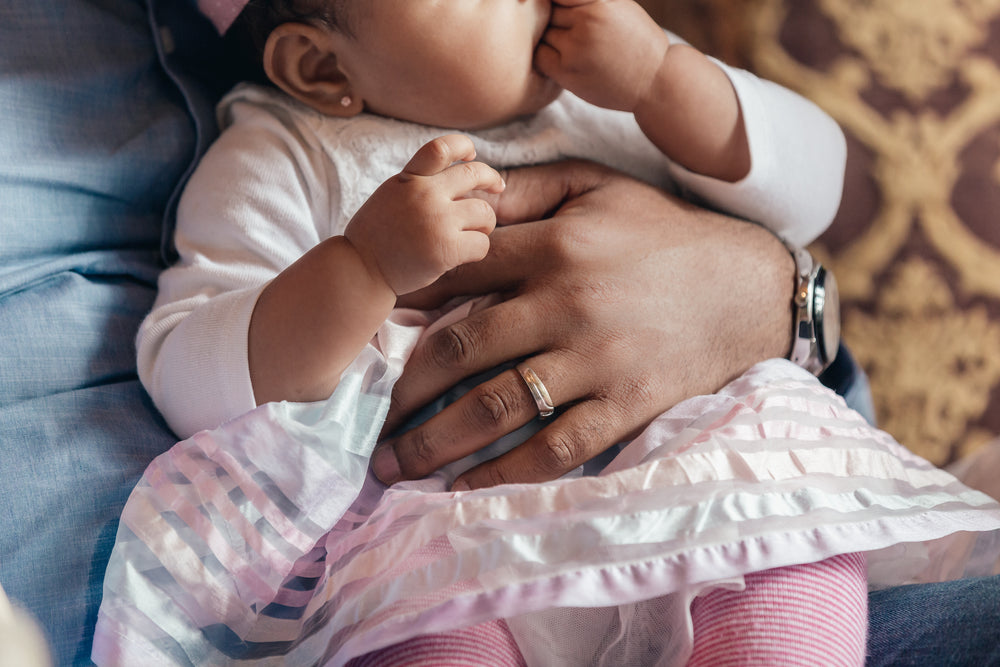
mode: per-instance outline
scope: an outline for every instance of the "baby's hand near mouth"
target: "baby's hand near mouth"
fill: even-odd
[[[665,31],[633,0],[554,0],[549,26],[536,50],[535,65],[538,70],[564,88],[593,104],[606,108],[633,112],[649,91],[671,43]]]

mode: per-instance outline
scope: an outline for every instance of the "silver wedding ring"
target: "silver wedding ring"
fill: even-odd
[[[552,402],[549,392],[539,377],[530,367],[523,365],[519,365],[515,368],[520,374],[524,380],[536,404],[540,418],[547,418],[554,414],[555,407]]]

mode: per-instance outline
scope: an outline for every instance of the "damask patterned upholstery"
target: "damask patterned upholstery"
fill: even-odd
[[[849,141],[849,165],[843,205],[836,222],[812,248],[836,274],[842,288],[844,337],[871,378],[880,425],[919,454],[941,465],[956,460],[1000,434],[1000,0],[651,0],[646,4],[655,17],[705,50],[803,93],[828,111],[843,126]]]

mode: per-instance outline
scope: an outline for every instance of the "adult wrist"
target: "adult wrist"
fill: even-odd
[[[796,283],[794,262],[780,238],[761,224],[733,220],[722,226],[729,231],[727,235],[716,239],[715,243],[713,272],[726,278],[715,287],[725,291],[718,296],[725,305],[724,312],[733,318],[731,327],[723,327],[720,342],[729,353],[726,357],[728,379],[733,379],[763,360],[787,357],[793,343],[792,296]]]

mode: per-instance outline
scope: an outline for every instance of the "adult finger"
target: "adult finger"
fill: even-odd
[[[379,444],[372,457],[373,473],[387,485],[403,479],[414,479],[422,477],[485,446],[502,435],[515,430],[532,419],[534,414],[529,408],[527,390],[517,371],[507,370],[488,382],[478,386],[416,428]],[[468,430],[456,426],[467,427],[471,424],[475,426]]]
[[[593,399],[583,401],[569,408],[556,419],[523,443],[497,458],[481,464],[461,475],[452,488],[456,490],[472,489],[510,483],[529,483],[549,481],[561,477],[604,451],[609,447],[628,438],[631,430],[630,424],[642,421],[611,401],[602,399]]]
[[[475,147],[471,139],[465,135],[451,134],[435,138],[419,148],[403,169],[404,174],[423,176],[429,176],[439,173],[458,161],[470,161],[475,159],[476,154]]]
[[[531,297],[523,297],[517,300],[505,301],[470,315],[464,319],[442,328],[423,339],[407,361],[406,371],[396,384],[392,394],[391,406],[383,432],[391,433],[415,411],[443,393],[462,379],[495,367],[502,363],[534,353],[545,345],[548,330],[539,324],[533,314],[540,311]]]
[[[509,170],[506,179],[507,186],[503,193],[491,201],[496,209],[499,223],[506,225],[542,220],[551,216],[563,202],[574,199],[614,178],[620,178],[614,171],[599,164],[583,160],[569,160]]]
[[[481,448],[524,425],[539,415],[540,409],[525,379],[518,369],[510,369],[477,386],[419,426],[380,444],[373,457],[373,470],[382,481],[390,484],[401,479],[412,479],[422,477]],[[547,353],[524,363],[542,381],[552,405],[566,405],[586,395],[590,382],[586,373],[562,374],[562,369],[575,367],[579,364],[560,360],[560,353]]]

